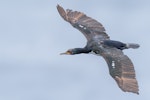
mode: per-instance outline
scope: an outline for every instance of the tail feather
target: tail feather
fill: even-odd
[[[139,44],[131,43],[127,43],[126,46],[127,48],[131,48],[136,49],[140,47],[140,45]]]

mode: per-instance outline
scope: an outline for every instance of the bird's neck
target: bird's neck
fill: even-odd
[[[73,52],[74,50],[74,54],[76,54],[87,53],[91,52],[91,50],[87,48],[74,48]]]

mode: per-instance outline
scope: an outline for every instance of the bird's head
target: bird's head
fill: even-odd
[[[72,55],[76,54],[76,49],[70,49],[65,52],[63,53],[60,53],[60,55]]]

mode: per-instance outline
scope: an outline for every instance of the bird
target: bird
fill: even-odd
[[[136,43],[126,43],[110,39],[110,35],[109,37],[105,29],[101,23],[94,19],[88,16],[82,12],[78,11],[74,11],[70,9],[66,9],[66,10],[58,4],[56,7],[57,7],[58,12],[63,19],[68,22],[75,28],[77,29],[86,37],[87,41],[86,46],[82,48],[76,48],[70,49],[63,53],[60,54],[63,55],[67,55],[84,54],[88,54],[92,52],[95,53],[95,54],[103,57],[107,64],[108,65],[109,73],[116,82],[119,87],[122,91],[127,92],[138,94],[139,94],[139,88],[135,73],[134,65],[133,64],[129,57],[123,53],[123,50],[131,48],[136,49],[140,47],[140,45]]]

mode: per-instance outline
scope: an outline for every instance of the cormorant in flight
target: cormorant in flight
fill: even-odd
[[[85,53],[90,53],[91,51],[103,57],[107,63],[109,70],[110,75],[114,78],[120,88],[125,92],[130,92],[138,94],[139,89],[138,88],[138,84],[136,79],[135,72],[133,64],[129,58],[124,54],[122,50],[131,48],[135,49],[139,47],[139,45],[138,44],[130,43],[124,43],[117,41],[111,40],[109,36],[106,34],[105,29],[102,25],[102,24],[95,20],[85,15],[84,13],[76,11],[71,11],[73,10],[68,9],[65,11],[61,6],[57,5],[57,9],[60,15],[64,20],[68,22],[75,28],[82,32],[85,37],[86,37],[87,41],[87,42],[86,46],[82,48],[78,48],[70,49],[64,53],[60,53],[63,54],[71,55]]]

